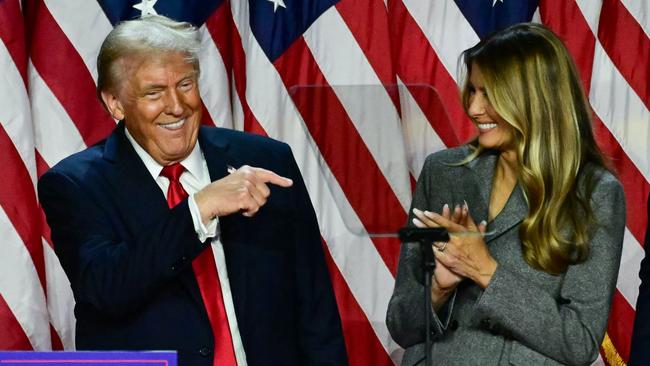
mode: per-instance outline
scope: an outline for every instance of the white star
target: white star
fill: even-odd
[[[274,9],[274,14],[279,6],[286,9],[286,5],[285,5],[283,0],[266,0],[268,1],[272,3],[273,3]]]
[[[135,8],[141,11],[141,16],[143,17],[151,15],[156,15],[158,14],[154,8],[154,6],[158,0],[142,0],[141,3],[133,5],[133,8]]]
[[[495,6],[498,1],[502,3],[503,3],[504,0],[493,0],[493,8]]]

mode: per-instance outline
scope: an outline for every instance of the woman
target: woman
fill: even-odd
[[[616,283],[625,223],[624,195],[620,184],[607,168],[592,133],[590,112],[574,65],[565,47],[555,35],[539,24],[519,24],[498,32],[463,53],[467,73],[461,96],[465,109],[478,129],[478,137],[467,145],[438,152],[428,157],[416,187],[410,218],[413,225],[423,227],[445,227],[451,234],[449,242],[432,244],[436,262],[431,288],[433,345],[432,358],[435,365],[588,365],[595,359],[604,336],[613,291]],[[415,365],[424,358],[424,319],[421,250],[417,244],[407,244],[402,249],[394,292],[389,305],[387,324],[393,338],[406,349],[402,365]]]

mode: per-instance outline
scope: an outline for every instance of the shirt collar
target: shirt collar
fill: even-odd
[[[140,158],[154,179],[157,179],[164,167],[158,163],[133,137],[126,127],[125,129],[125,134],[128,140],[134,148],[136,153]],[[203,177],[204,173],[202,166],[205,159],[202,153],[199,145],[197,140],[197,142],[189,155],[185,159],[180,162],[187,172],[194,176],[197,180],[201,181]]]

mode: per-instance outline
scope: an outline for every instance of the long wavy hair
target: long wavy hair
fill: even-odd
[[[596,143],[593,133],[591,114],[574,63],[563,43],[548,29],[538,24],[522,23],[497,32],[463,53],[462,58],[467,72],[461,98],[467,112],[469,105],[469,77],[473,66],[480,68],[489,100],[495,111],[513,127],[519,174],[518,179],[528,203],[529,211],[520,228],[524,259],[533,267],[551,274],[565,273],[569,265],[584,261],[589,253],[588,241],[594,221],[590,198],[596,182],[595,172],[607,167],[606,160]],[[470,161],[483,152],[476,139],[470,143],[477,148],[466,161]]]

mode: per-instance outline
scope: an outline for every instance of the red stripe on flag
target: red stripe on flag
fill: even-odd
[[[626,363],[629,359],[631,340],[633,325],[635,314],[634,310],[617,289],[614,293],[607,330],[609,336],[617,351]]]
[[[59,101],[78,129],[85,143],[89,146],[108,136],[115,127],[115,123],[96,98],[95,84],[90,73],[75,49],[50,13],[43,1],[38,1],[34,9],[28,8],[28,14],[32,30],[31,58],[35,67],[47,85]]]
[[[245,68],[246,62],[245,55],[240,36],[234,23],[230,3],[230,1],[224,1],[220,7],[206,20],[205,24],[221,55],[226,70],[230,78],[234,73],[235,86],[242,108],[244,116],[244,131],[266,136],[267,134],[252,112],[245,97],[246,93],[246,72]]]
[[[541,19],[544,24],[555,32],[562,40],[573,57],[579,72],[587,95],[590,87],[595,49],[595,39],[583,14],[574,1],[555,1],[541,0],[539,6]]]
[[[370,152],[332,89],[328,86],[324,76],[304,40],[300,38],[274,63],[287,89],[298,86],[317,85],[321,87],[300,88],[292,97],[321,153],[368,233],[394,232],[407,221],[404,210]],[[390,268],[400,250],[397,246],[393,247],[377,246],[377,250]]]
[[[27,54],[25,44],[25,40],[23,19],[18,1],[0,1],[0,40],[4,43],[20,74],[26,87],[27,84]]]
[[[61,339],[58,333],[54,327],[50,323],[50,329],[52,346],[52,350],[55,351],[59,351],[64,349]]]
[[[630,86],[645,104],[646,108],[650,109],[650,90],[648,85],[650,78],[650,40],[641,27],[625,7],[619,0],[604,0],[601,8],[598,37],[604,49]]]
[[[33,348],[20,324],[15,317],[2,295],[0,295],[0,323],[3,328],[0,334],[0,349],[5,350],[33,350]]]
[[[398,75],[404,83],[408,85],[411,92],[430,123],[440,138],[446,146],[456,146],[460,143],[467,141],[476,134],[475,128],[467,116],[461,104],[457,85],[429,43],[425,35],[411,16],[402,1],[389,1],[388,10],[392,23],[391,27],[393,31],[392,42],[393,54]],[[424,82],[426,87],[435,87],[436,94],[427,91],[422,87]]]
[[[392,366],[393,363],[379,341],[367,317],[351,292],[346,282],[332,258],[326,244],[323,239],[323,244],[326,261],[332,281],[338,307],[341,317],[344,337],[348,354],[348,360],[350,365],[355,365]]]
[[[212,119],[205,105],[202,100],[201,106],[202,114],[201,124],[208,126],[214,126],[216,125],[214,121]]]
[[[395,72],[391,57],[387,57],[391,52],[391,47],[388,16],[385,4],[382,0],[344,0],[337,3],[336,8],[352,34],[381,83],[385,86],[389,95],[398,111],[400,111],[399,95],[394,87],[397,83]]]
[[[0,164],[3,168],[3,185],[12,189],[0,189],[0,204],[23,242],[30,255],[43,288],[46,282],[44,266],[43,248],[41,238],[38,207],[33,185],[30,175],[12,141],[2,126],[0,126]]]
[[[47,163],[43,158],[39,151],[35,149],[35,157],[36,163],[37,175],[39,178],[46,172],[50,169],[49,165]]]
[[[392,85],[396,84],[396,80],[392,60],[389,56],[391,53],[391,49],[388,19],[386,8],[383,0],[342,0],[336,6],[336,8],[353,35],[381,82],[386,85]]]

